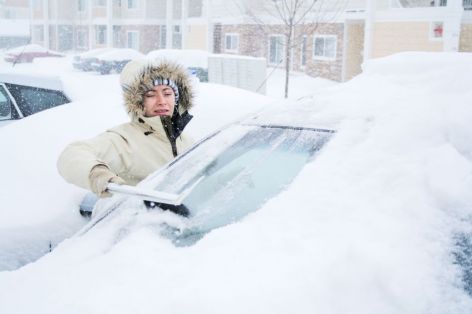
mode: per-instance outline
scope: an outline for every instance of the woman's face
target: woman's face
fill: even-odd
[[[158,85],[144,94],[144,113],[145,117],[164,116],[172,116],[174,110],[175,102],[175,95],[173,89],[167,85]]]

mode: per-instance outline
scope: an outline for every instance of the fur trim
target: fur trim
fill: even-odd
[[[193,106],[194,92],[190,80],[189,75],[185,69],[179,64],[169,61],[156,62],[142,61],[131,61],[124,69],[120,79],[122,87],[125,106],[128,113],[134,120],[144,114],[144,107],[143,102],[145,93],[154,87],[154,80],[159,79],[168,79],[173,81],[177,85],[179,92],[179,100],[176,106],[181,114]]]

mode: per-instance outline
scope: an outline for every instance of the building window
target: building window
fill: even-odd
[[[202,8],[203,8],[202,4],[202,0],[188,0],[188,17],[202,17]]]
[[[225,34],[225,51],[230,52],[238,52],[239,48],[239,35],[237,34]]]
[[[172,48],[177,49],[181,49],[182,47],[182,38],[181,29],[180,25],[174,25],[173,28],[172,44]]]
[[[106,0],[95,0],[95,6],[106,6]]]
[[[139,32],[137,31],[128,31],[127,34],[127,47],[130,48],[137,50],[139,50]]]
[[[336,45],[337,37],[333,35],[321,35],[314,37],[313,50],[313,58],[321,60],[332,60],[336,58]]]
[[[281,35],[272,35],[270,36],[269,37],[269,64],[274,65],[278,65],[283,62],[284,44],[284,37]]]
[[[305,34],[302,38],[302,40],[300,50],[300,64],[302,67],[306,66],[306,57],[307,41],[307,37]]]
[[[97,44],[101,45],[106,44],[106,26],[104,25],[96,25],[95,29],[96,39],[96,44]]]
[[[33,37],[35,41],[42,42],[44,41],[44,26],[42,25],[35,25],[33,28]]]
[[[443,29],[444,25],[443,22],[432,22],[431,25],[430,29],[431,29],[430,33],[430,37],[433,39],[442,39],[443,37]]]
[[[80,12],[84,12],[86,9],[86,0],[78,0],[77,5],[78,3],[78,11]]]
[[[165,25],[161,25],[160,27],[159,40],[159,48],[163,49],[166,48],[167,39],[166,36],[166,27]]]
[[[137,9],[138,5],[137,0],[129,0],[127,1],[128,5],[128,9]]]
[[[74,44],[73,40],[74,38],[74,34],[73,27],[70,25],[58,25],[57,28],[57,35],[58,37],[56,49],[60,50],[58,51],[63,51],[70,50],[74,48]]]
[[[81,49],[86,48],[87,48],[87,34],[86,30],[78,30],[77,33],[77,48]]]

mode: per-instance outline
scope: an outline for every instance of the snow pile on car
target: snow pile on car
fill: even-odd
[[[98,224],[83,236],[69,239],[52,252],[36,262],[13,272],[0,273],[0,303],[4,312],[25,313],[127,313],[131,312],[152,313],[220,312],[229,313],[472,313],[472,300],[465,287],[464,267],[458,260],[458,237],[471,233],[470,220],[472,212],[472,126],[471,90],[467,83],[472,81],[472,54],[405,53],[366,63],[365,73],[350,81],[319,92],[295,107],[310,119],[336,126],[337,133],[314,162],[307,166],[289,188],[242,221],[213,231],[192,247],[176,248],[156,231],[157,223],[172,219],[169,213],[137,212],[131,208],[118,214],[107,224]],[[215,113],[222,103],[215,101]]]

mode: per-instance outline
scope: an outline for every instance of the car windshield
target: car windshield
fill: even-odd
[[[183,201],[183,205],[189,209],[189,219],[188,230],[182,234],[178,240],[188,244],[194,240],[192,236],[201,235],[211,230],[237,221],[249,213],[259,209],[265,202],[279,193],[289,184],[307,162],[311,160],[333,133],[329,131],[301,128],[237,125],[224,130],[200,144],[192,151],[186,154],[173,164],[149,179],[148,184],[158,191],[180,194],[190,191]]]

